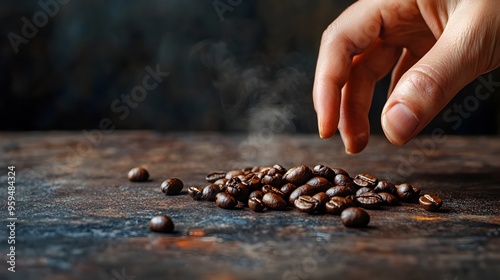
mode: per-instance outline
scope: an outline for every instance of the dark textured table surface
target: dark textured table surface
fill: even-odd
[[[274,135],[164,134],[143,131],[123,132],[117,131],[102,137],[87,137],[80,132],[20,133],[0,133],[1,190],[0,195],[2,229],[0,246],[3,264],[0,279],[327,279],[500,279],[500,139],[484,137],[447,137],[443,139],[421,138],[403,147],[392,146],[383,137],[373,137],[367,149],[359,155],[346,155],[338,136],[333,140],[322,140],[313,135]],[[239,168],[251,165],[271,165],[279,162],[287,168],[301,164],[314,165],[320,163],[333,167],[342,167],[352,175],[365,172],[396,182],[406,181],[422,188],[424,192],[437,194],[445,200],[441,212],[428,213],[415,204],[369,211],[371,218],[370,227],[362,229],[348,229],[341,225],[338,215],[308,215],[295,211],[255,213],[246,208],[239,210],[223,210],[208,202],[195,202],[185,193],[178,196],[165,197],[158,186],[168,177],[180,177],[186,186],[205,185],[204,178],[209,171]],[[156,214],[167,214],[173,218],[176,228],[173,234],[150,233],[147,227],[148,220]],[[16,166],[16,208],[13,217],[7,211],[7,166]],[[8,271],[8,224],[12,221],[7,218],[15,218],[15,273]],[[133,183],[126,179],[127,170],[136,166],[145,166],[151,172],[151,182]]]

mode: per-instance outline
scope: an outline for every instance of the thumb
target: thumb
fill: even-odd
[[[488,40],[488,34],[484,34],[479,24],[473,25],[477,20],[471,17],[475,13],[467,13],[456,10],[449,20],[445,29],[433,47],[412,67],[404,74],[396,85],[382,112],[381,121],[384,132],[391,143],[398,145],[404,145],[415,136],[435,117],[456,94],[459,90],[476,78],[483,70],[480,55],[486,55],[484,48],[484,40]]]

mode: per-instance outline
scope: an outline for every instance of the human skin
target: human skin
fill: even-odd
[[[370,131],[368,115],[372,100],[375,83],[393,70],[389,94],[381,116],[382,128],[389,141],[397,145],[404,145],[419,133],[463,87],[479,76],[500,66],[500,1],[491,0],[360,0],[347,9],[323,32],[315,75],[313,93],[314,107],[317,113],[319,133],[322,138],[329,138],[339,129],[347,153],[357,153],[362,151],[368,143]]]

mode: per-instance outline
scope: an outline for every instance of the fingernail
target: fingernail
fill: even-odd
[[[401,103],[398,103],[390,108],[385,114],[382,121],[383,128],[386,135],[393,144],[402,145],[408,142],[414,135],[415,130],[419,124],[419,121],[408,107]]]

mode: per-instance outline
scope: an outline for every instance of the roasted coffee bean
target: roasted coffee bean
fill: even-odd
[[[263,196],[262,201],[265,205],[269,209],[281,211],[286,210],[287,204],[284,199],[280,196],[272,192],[268,192],[270,193],[267,193]]]
[[[280,172],[275,168],[274,167],[270,168],[267,172],[266,175],[275,176],[273,175],[280,174],[282,177],[283,173]]]
[[[265,193],[272,192],[277,194],[283,198],[284,198],[284,193],[279,189],[275,187],[269,185],[265,185],[262,187],[262,191],[265,195]]]
[[[280,190],[284,195],[284,197],[287,201],[290,195],[297,187],[296,185],[291,183],[286,183],[288,184],[284,184],[280,189]]]
[[[403,183],[396,186],[397,188],[397,192],[398,198],[404,201],[413,201],[415,198],[415,193],[411,185],[407,183]]]
[[[425,210],[433,212],[439,210],[439,209],[442,205],[442,199],[435,195],[429,194],[425,194],[419,198],[419,203]]]
[[[284,174],[287,172],[287,169],[283,167],[283,166],[279,164],[275,164],[274,166],[273,164],[273,168],[277,170],[279,173]]]
[[[313,213],[318,209],[319,205],[319,201],[310,196],[300,196],[294,201],[294,205],[296,209],[302,212],[309,213]]]
[[[265,205],[262,200],[262,199],[255,197],[253,197],[248,200],[248,207],[255,212],[261,212],[264,210],[265,206]]]
[[[356,207],[351,207],[342,211],[341,215],[340,216],[341,222],[347,227],[363,227],[367,226],[370,220],[370,217],[368,213],[364,210],[360,208]]]
[[[332,169],[336,175],[340,175],[338,174],[344,175],[349,178],[350,178],[349,174],[344,169],[340,168],[332,168]]]
[[[324,205],[330,200],[330,197],[324,192],[321,192],[314,194],[312,197],[318,201],[319,203],[319,210],[323,210],[324,209]]]
[[[188,193],[193,199],[194,200],[200,200],[202,197],[203,188],[199,186],[193,186],[188,188]]]
[[[355,195],[358,196],[359,196],[364,193],[369,192],[373,192],[373,190],[371,188],[367,187],[361,187],[363,188],[359,188],[356,192]]]
[[[149,177],[149,173],[148,172],[145,168],[141,167],[135,167],[130,170],[127,175],[128,175],[128,179],[133,182],[142,182],[147,181]]]
[[[387,181],[381,180],[383,181],[379,181],[377,185],[375,186],[374,191],[378,193],[384,192],[389,193],[395,195],[397,195],[397,190],[394,184],[388,181]]]
[[[309,185],[305,184],[304,184],[295,189],[290,195],[288,200],[291,205],[295,204],[294,203],[294,200],[298,198],[299,196],[303,195],[307,195],[311,196],[317,193],[318,192],[317,189]]]
[[[312,171],[309,167],[305,165],[301,165],[301,166],[290,168],[283,176],[283,178],[286,182],[295,184],[296,185],[301,185],[305,183],[313,176]]]
[[[313,174],[316,176],[324,177],[326,179],[331,182],[334,182],[334,179],[337,174],[329,167],[324,165],[318,164],[320,165],[316,165],[312,170]]]
[[[343,197],[354,194],[353,193],[351,189],[350,189],[346,186],[336,186],[329,188],[326,192],[326,194],[330,197],[338,196]]]
[[[398,200],[396,196],[392,195],[391,193],[385,192],[381,192],[377,194],[382,198],[382,200],[384,205],[392,206],[396,206],[400,205],[400,201]]]
[[[241,182],[236,182],[231,184],[227,184],[227,186],[225,192],[231,195],[237,200],[241,202],[246,203],[250,192],[248,188],[240,181]]]
[[[346,204],[345,208],[351,207],[355,207],[358,206],[356,199],[356,196],[355,195],[351,195],[346,197],[345,198],[345,204]]]
[[[415,197],[419,197],[421,192],[421,188],[420,187],[412,186],[413,189],[415,193]]]
[[[260,171],[261,169],[261,167],[259,166],[255,166],[253,167],[252,167],[251,171],[252,173],[256,173]]]
[[[369,209],[378,209],[383,204],[383,200],[382,199],[377,193],[371,192],[365,192],[358,196],[356,196],[356,200],[358,205],[364,208]]]
[[[210,184],[203,188],[202,195],[202,199],[209,201],[215,201],[216,195],[220,192],[221,192],[220,186],[214,184]]]
[[[244,167],[246,168],[242,168],[241,171],[244,173],[242,174],[248,175],[246,174],[252,173],[252,171],[253,167]]]
[[[260,190],[256,190],[252,192],[251,192],[249,196],[249,199],[254,198],[254,197],[260,199],[264,196],[264,192]]]
[[[229,180],[230,179],[234,177],[236,177],[240,175],[244,175],[244,172],[240,170],[231,170],[226,173],[225,178]]]
[[[215,184],[221,186],[225,185],[228,180],[224,178],[220,178],[222,179],[219,179],[213,182],[213,184]]]
[[[282,180],[282,175],[278,173],[274,174],[276,175],[266,175],[262,178],[261,183],[264,185],[271,185],[275,187],[281,187],[284,183],[283,178]]]
[[[347,203],[345,198],[343,197],[333,196],[335,197],[331,197],[329,201],[325,204],[325,208],[326,212],[327,212],[334,215],[339,215],[346,207]]]
[[[256,190],[260,188],[262,184],[261,183],[261,179],[256,176],[255,174],[251,173],[247,174],[252,176],[247,176],[243,179],[242,183],[246,185],[249,189],[251,191]]]
[[[356,183],[356,179],[359,179],[367,182],[368,184],[367,186],[372,188],[377,185],[378,181],[378,179],[374,176],[370,174],[366,173],[362,173],[364,174],[358,174],[353,181]],[[361,186],[362,187],[365,185]]]
[[[160,215],[152,218],[149,223],[149,230],[155,232],[169,233],[173,232],[174,228],[174,224],[171,219],[171,218],[165,215]]]
[[[225,178],[226,174],[226,172],[224,171],[216,171],[208,174],[205,179],[206,179],[206,181],[210,183],[214,183],[216,181],[220,179]]]
[[[351,178],[343,174],[337,174],[334,179],[334,184],[337,185],[341,186],[345,186],[349,183],[353,183],[352,182]]]
[[[260,173],[264,174],[262,175],[267,175],[267,172],[273,167],[262,167],[259,172]]]
[[[234,197],[229,194],[224,192],[221,192],[216,195],[216,205],[221,208],[228,209],[232,209],[236,206],[238,202],[237,201]]]
[[[321,177],[314,177],[310,179],[305,183],[307,184],[318,189],[318,190],[323,192],[327,190],[331,187],[331,183],[325,178]]]
[[[161,184],[161,191],[167,195],[176,195],[180,193],[183,188],[184,184],[183,183],[180,179],[176,178],[170,178],[166,180]]]

